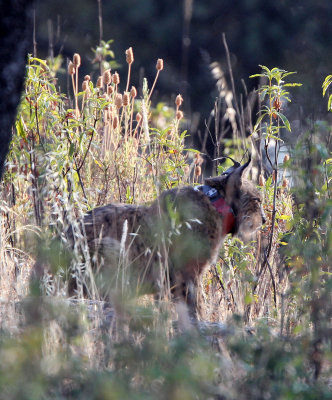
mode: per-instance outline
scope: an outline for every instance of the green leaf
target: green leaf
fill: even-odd
[[[202,153],[198,150],[191,148],[185,148],[184,151],[191,152],[198,154],[200,154]]]
[[[266,112],[262,114],[258,117],[258,118],[254,127],[254,132],[255,132],[265,116],[269,113]]]
[[[182,168],[176,168],[176,172],[181,176],[184,176],[184,172]]]
[[[278,112],[278,115],[282,121],[284,125],[288,131],[291,131],[290,123],[289,122],[285,115],[281,114],[283,113]]]
[[[180,139],[184,139],[186,137],[190,135],[187,134],[187,130],[183,131],[180,135]]]
[[[273,139],[277,141],[284,142],[282,138],[281,140],[281,138],[277,136],[272,134],[268,134],[268,136],[267,134],[268,138]]]
[[[247,306],[248,305],[254,302],[254,298],[251,293],[247,292],[244,298],[244,302]]]
[[[287,83],[282,85],[284,87],[299,87],[303,85],[300,83]]]
[[[16,123],[16,130],[19,136],[25,139],[26,139],[26,133],[24,129],[23,124],[22,117],[18,119]]]
[[[282,74],[282,78],[285,78],[287,76],[298,73],[294,71],[292,72],[285,72]]]
[[[72,156],[75,150],[75,147],[73,143],[70,144],[69,153],[69,157],[73,157]]]
[[[96,164],[97,165],[102,169],[103,169],[103,165],[96,159],[94,159],[94,161]]]
[[[261,64],[258,65],[264,70],[269,73],[271,72],[269,68],[263,65],[259,65]],[[265,74],[264,76],[266,76]]]
[[[277,219],[284,220],[290,220],[291,218],[292,217],[288,215],[284,215],[284,214],[282,215],[277,215]]]
[[[331,111],[332,111],[332,95],[329,96],[328,105],[328,110]]]
[[[331,85],[332,81],[332,75],[328,75],[325,79],[322,85],[323,91],[323,96],[325,96],[325,94],[329,86]]]
[[[41,64],[46,68],[47,68],[48,71],[49,69],[49,68],[46,61],[35,57],[31,57],[29,61],[31,60],[32,61],[36,61]]]
[[[263,74],[252,74],[254,75],[250,75],[249,78],[261,77],[265,77],[265,75]]]

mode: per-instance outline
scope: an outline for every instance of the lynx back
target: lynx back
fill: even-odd
[[[132,271],[131,275],[138,286],[143,287],[145,291],[160,293],[166,288],[170,289],[175,299],[185,301],[193,315],[199,310],[200,299],[199,286],[199,279],[204,269],[215,262],[225,237],[229,232],[233,235],[240,234],[245,240],[264,224],[264,214],[262,210],[260,193],[254,185],[245,178],[250,160],[243,165],[237,163],[220,176],[204,180],[205,184],[195,188],[187,186],[163,192],[150,206],[122,205],[110,204],[93,210],[86,216],[84,221],[88,244],[92,253],[97,253],[103,260],[103,264],[98,273],[102,286],[109,287],[109,281],[118,276],[117,271],[120,265],[124,265]]]

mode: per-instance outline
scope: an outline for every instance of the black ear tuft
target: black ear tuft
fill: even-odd
[[[240,179],[245,171],[246,175],[247,174],[249,170],[249,168],[248,168],[251,162],[251,156],[249,153],[248,161],[244,164],[236,169],[236,172],[238,175]]]
[[[232,166],[222,173],[222,175],[229,175],[235,171],[239,166],[240,168],[240,163],[236,161],[232,158],[228,156],[222,156],[224,157],[217,158],[212,161],[221,160],[225,160],[226,158],[231,160],[233,162],[233,166]]]

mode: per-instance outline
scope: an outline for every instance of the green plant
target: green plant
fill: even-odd
[[[276,158],[269,163],[275,174],[259,181],[268,221],[255,242],[244,244],[238,239],[227,239],[218,263],[209,270],[203,280],[207,316],[214,322],[207,331],[192,325],[180,306],[175,310],[167,300],[154,301],[150,298],[136,298],[133,293],[115,294],[113,307],[100,301],[90,268],[91,262],[80,220],[90,208],[113,201],[140,203],[152,201],[159,191],[187,182],[195,183],[202,179],[202,158],[199,152],[184,147],[185,132],[181,132],[181,96],[176,98],[174,109],[162,103],[151,106],[151,93],[145,80],[141,99],[133,87],[129,92],[133,55],[127,51],[128,72],[122,88],[119,73],[103,69],[97,83],[90,77],[80,78],[80,58],[76,54],[69,67],[73,97],[60,93],[54,81],[58,66],[33,57],[29,59],[25,89],[15,128],[15,132],[0,199],[0,285],[1,289],[0,380],[0,398],[9,399],[121,399],[125,398],[140,399],[255,398],[306,399],[330,399],[331,353],[330,345],[331,287],[331,211],[330,184],[331,180],[330,131],[327,125],[317,124],[284,162],[281,167],[291,169],[295,177],[292,190],[283,178],[278,180],[279,165]],[[263,139],[266,146],[275,139],[277,156],[282,131],[289,132],[290,124],[279,106],[288,96],[287,87],[298,86],[282,82],[289,72],[263,67],[262,75],[268,82],[260,91],[261,99],[267,101],[255,127],[255,135]],[[37,254],[50,264],[55,276],[45,275],[45,291],[53,296],[39,297],[39,290],[32,290],[28,297],[28,278]],[[68,264],[78,280],[78,300],[67,300],[62,278],[68,274]],[[63,250],[67,240],[66,229],[71,229],[74,237],[73,250],[69,260]],[[227,321],[227,333],[221,338],[214,329],[220,320]],[[83,300],[83,284],[88,283],[91,300]],[[232,155],[237,144],[224,153]],[[156,76],[161,73],[159,61]]]
[[[328,75],[325,79],[322,85],[323,92],[323,96],[325,96],[325,95],[328,90],[328,89],[332,82],[332,75]],[[329,111],[332,111],[332,94],[331,94],[328,99],[328,102],[327,107]]]
[[[266,249],[264,249],[263,260],[257,275],[257,281],[253,289],[254,295],[258,287],[258,281],[264,274],[267,268],[273,282],[274,300],[275,305],[277,305],[277,295],[271,265],[272,258],[281,242],[280,239],[282,231],[276,230],[276,225],[284,220],[289,220],[291,216],[291,212],[289,204],[291,199],[283,196],[288,183],[284,176],[281,183],[278,176],[279,168],[278,162],[280,150],[281,134],[281,129],[291,130],[290,124],[286,116],[281,112],[284,102],[290,102],[288,87],[296,87],[302,85],[297,83],[285,83],[284,79],[288,76],[295,73],[276,68],[269,69],[265,66],[261,66],[263,72],[250,76],[251,78],[258,77],[265,79],[267,83],[263,85],[258,89],[258,93],[262,102],[267,101],[263,105],[253,131],[253,137],[264,142],[265,154],[269,164],[272,169],[272,177],[265,183],[265,190],[267,202],[267,208],[272,203],[271,215],[271,219],[268,236],[268,244]],[[269,147],[273,140],[274,150],[274,159],[272,160],[269,154]],[[286,155],[284,159],[284,167],[286,168],[290,156]],[[287,213],[281,211],[286,205]],[[261,181],[264,186],[264,180],[262,176]]]
[[[187,177],[184,172],[186,157],[184,150],[185,133],[179,133],[179,126],[183,116],[177,103],[176,110],[159,104],[155,111],[151,106],[150,98],[152,93],[145,80],[142,99],[137,98],[137,91],[134,86],[128,91],[134,54],[131,49],[131,57],[127,56],[128,70],[125,92],[121,91],[120,75],[116,72],[104,71],[94,86],[90,76],[84,77],[80,91],[80,73],[81,57],[76,53],[68,66],[68,74],[72,81],[73,101],[56,89],[54,71],[45,60],[29,57],[26,82],[16,126],[16,132],[12,144],[4,182],[6,201],[12,212],[7,214],[9,225],[23,226],[27,224],[35,224],[42,229],[42,236],[46,247],[55,235],[61,237],[65,247],[68,240],[65,233],[69,230],[73,232],[75,243],[72,269],[76,275],[82,278],[81,271],[89,268],[90,260],[80,221],[84,213],[90,208],[113,201],[128,202],[147,202],[155,198],[156,192],[184,182]],[[46,254],[41,245],[38,251],[36,244],[30,237],[29,258],[33,258],[35,253]],[[63,275],[68,273],[65,260],[58,260],[58,272]],[[26,237],[21,234],[16,246],[21,246]],[[154,87],[161,71],[159,59]],[[26,257],[22,251],[21,258]]]

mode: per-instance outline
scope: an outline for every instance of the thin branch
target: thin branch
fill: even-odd
[[[275,280],[274,278],[272,269],[267,257],[266,251],[265,250],[264,254],[266,258],[266,263],[268,267],[270,274],[272,282],[273,288],[273,295],[275,306],[276,308],[277,306],[276,291],[276,287]]]

